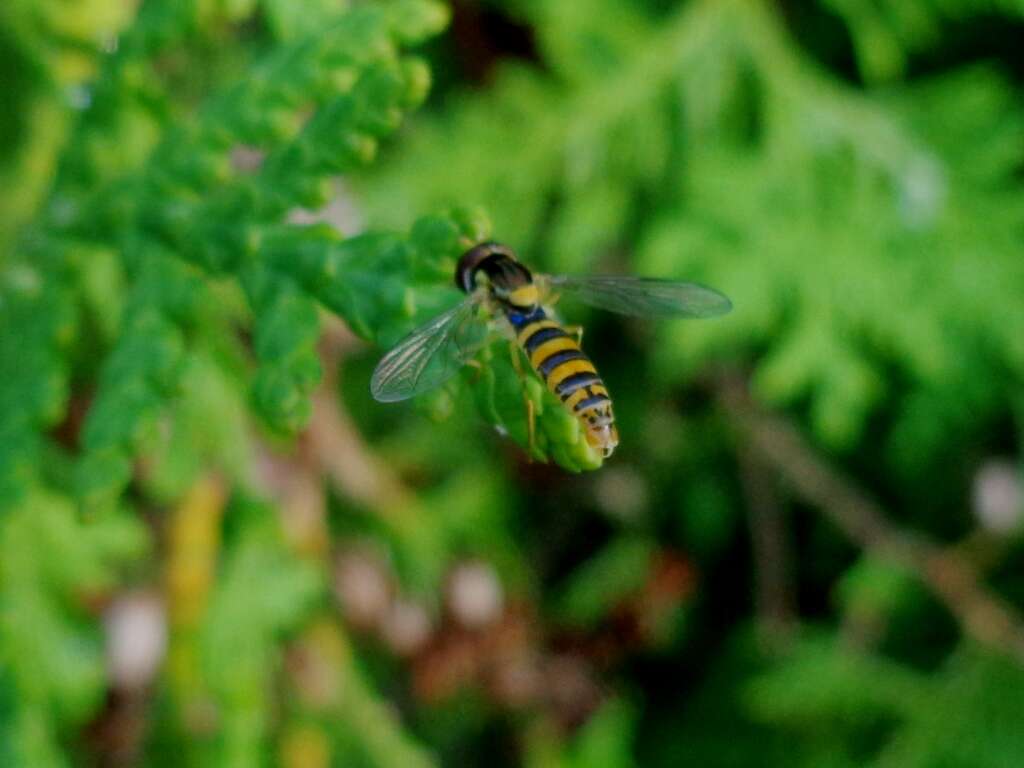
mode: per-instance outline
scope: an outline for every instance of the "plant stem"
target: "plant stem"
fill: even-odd
[[[918,533],[900,529],[891,523],[878,503],[820,456],[785,418],[764,411],[753,402],[743,379],[734,374],[720,376],[716,383],[718,401],[745,445],[767,465],[775,469],[789,486],[805,500],[813,504],[850,539],[873,555],[915,574],[946,606],[959,623],[964,633],[982,645],[1013,658],[1024,666],[1024,621],[1010,605],[986,588],[972,564],[955,550],[940,546]]]

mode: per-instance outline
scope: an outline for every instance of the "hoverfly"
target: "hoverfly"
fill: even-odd
[[[732,309],[729,299],[715,290],[693,283],[627,276],[591,276],[535,275],[518,260],[511,248],[489,241],[472,248],[462,255],[455,270],[455,285],[468,296],[462,302],[418,328],[387,353],[375,369],[371,382],[371,393],[379,402],[394,402],[410,398],[440,386],[466,364],[491,340],[490,329],[495,327],[521,350],[546,386],[580,422],[589,445],[608,458],[619,442],[609,393],[591,360],[581,351],[580,340],[555,318],[550,306],[564,294],[596,307],[625,315],[649,317],[707,318],[723,315]],[[532,402],[527,401],[531,448],[533,432]],[[513,349],[513,360],[518,370],[518,351]]]

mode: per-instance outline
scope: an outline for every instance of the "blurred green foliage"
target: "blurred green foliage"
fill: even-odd
[[[758,407],[774,410],[903,526],[961,551],[1009,608],[1024,606],[1019,457],[1024,374],[1024,122],[1021,2],[829,0],[803,4],[762,0],[493,0],[445,5],[435,0],[87,0],[16,0],[0,5],[0,326],[0,764],[391,766],[494,763],[539,766],[1017,766],[1023,759],[1020,666],[967,635],[913,573],[854,547],[769,470],[766,483],[719,397],[723,369],[749,383]],[[701,281],[727,292],[737,309],[718,322],[640,324],[565,305],[615,397],[623,446],[605,467],[580,438],[578,426],[534,378],[520,383],[504,345],[493,345],[465,375],[411,407],[374,405],[366,386],[381,351],[458,299],[451,270],[466,246],[492,236],[515,247],[529,265],[552,272],[630,272]],[[124,682],[110,658],[111,606],[138,587],[157,593],[166,624],[166,656],[142,687]],[[783,520],[782,588],[800,620],[769,644],[753,586],[766,576],[758,551],[765,508]],[[1017,465],[999,529],[979,513],[979,466],[1008,453]],[[528,458],[524,395],[539,414],[535,455]],[[349,340],[331,316],[372,347]]]

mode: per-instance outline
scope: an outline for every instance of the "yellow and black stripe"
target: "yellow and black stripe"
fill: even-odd
[[[581,417],[588,411],[610,402],[607,390],[595,367],[582,350],[574,338],[556,322],[548,318],[540,308],[515,324],[519,344],[524,350],[532,365],[551,392],[559,397],[572,412]]]

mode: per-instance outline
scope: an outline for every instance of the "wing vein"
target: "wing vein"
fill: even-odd
[[[486,334],[484,325],[476,321],[475,314],[478,302],[472,297],[432,319],[409,334],[380,361],[371,379],[371,394],[380,402],[394,402],[407,399],[440,386],[458,371],[483,345]]]
[[[708,318],[723,315],[730,311],[732,306],[728,298],[716,290],[696,283],[629,276],[611,276],[607,275],[581,276],[555,275],[548,278],[550,285],[558,292],[599,308],[630,316]]]

